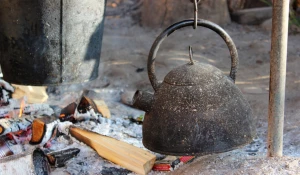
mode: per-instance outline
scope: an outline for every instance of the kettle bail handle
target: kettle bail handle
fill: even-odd
[[[155,74],[155,61],[157,53],[161,43],[163,42],[165,38],[166,38],[175,31],[181,28],[194,25],[194,20],[185,20],[178,22],[170,26],[161,33],[156,39],[153,44],[149,53],[147,66],[149,79],[152,85],[154,90],[157,91],[160,85]],[[229,76],[235,83],[237,69],[239,60],[238,57],[238,53],[235,45],[232,39],[231,38],[224,29],[223,29],[218,25],[212,22],[206,20],[200,19],[198,19],[197,24],[197,26],[200,26],[208,28],[214,31],[218,34],[220,35],[227,45],[228,48],[230,52],[231,58],[231,68]]]

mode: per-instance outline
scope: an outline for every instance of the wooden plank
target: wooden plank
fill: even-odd
[[[142,149],[121,141],[116,140],[116,139],[105,136],[86,130],[77,127],[71,126],[70,129],[70,134],[77,139],[82,142],[86,144],[92,148],[102,157],[127,169],[139,174],[145,175],[151,170],[155,162],[156,156]]]

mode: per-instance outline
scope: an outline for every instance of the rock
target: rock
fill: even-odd
[[[232,20],[240,24],[253,25],[258,25],[265,21],[266,20],[271,18],[272,16],[272,7],[264,7],[262,8],[258,8],[239,10],[237,11],[232,13],[231,16]]]
[[[273,31],[272,30],[272,18],[269,19],[263,22],[260,26],[260,27],[269,32]]]

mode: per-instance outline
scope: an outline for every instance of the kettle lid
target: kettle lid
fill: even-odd
[[[225,77],[225,76],[222,71],[213,66],[208,64],[195,62],[194,64],[189,63],[178,67],[169,72],[164,79],[164,83],[171,84],[169,85],[184,86],[193,86],[203,84],[210,84],[218,81]]]

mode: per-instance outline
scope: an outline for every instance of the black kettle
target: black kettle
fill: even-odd
[[[155,59],[159,46],[166,37],[176,30],[188,26],[194,26],[194,20],[186,20],[174,24],[161,33],[157,38],[153,44],[148,59],[148,76],[155,91],[154,95],[147,92],[137,91],[133,98],[133,106],[139,109],[146,111],[143,124],[143,143],[145,147],[152,151],[164,154],[173,155],[202,155],[228,151],[249,143],[252,141],[256,134],[254,121],[252,111],[248,103],[243,96],[241,92],[235,84],[235,78],[238,62],[238,56],[236,47],[229,35],[219,26],[211,22],[204,20],[199,20],[197,25],[211,29],[221,36],[226,43],[230,51],[231,59],[231,70],[229,76],[225,76],[222,71],[211,65],[202,63],[198,63],[191,60],[191,62],[174,69],[167,74],[162,83],[158,83],[155,73]]]

